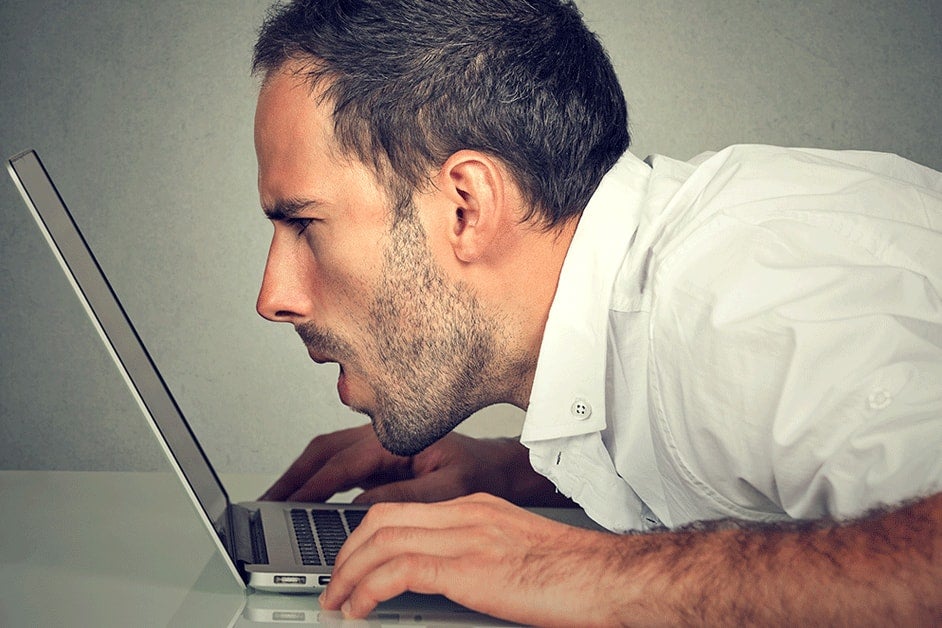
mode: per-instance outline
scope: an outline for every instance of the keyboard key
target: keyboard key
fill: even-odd
[[[347,536],[339,511],[333,510],[312,510],[311,515],[326,565],[333,565],[340,549]]]

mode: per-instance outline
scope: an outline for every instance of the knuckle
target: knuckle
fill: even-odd
[[[465,516],[478,518],[489,519],[497,515],[502,512],[506,503],[504,500],[487,493],[475,493],[464,498],[457,502],[457,506]]]
[[[438,562],[433,556],[417,553],[407,553],[399,556],[391,562],[391,581],[404,590],[410,590],[421,593],[433,588],[439,577],[440,571],[438,567]]]
[[[381,547],[390,545],[398,541],[401,535],[398,529],[390,527],[381,527],[370,537],[370,543]]]
[[[328,438],[329,434],[318,434],[310,440],[308,444],[308,448],[315,447],[323,443]]]
[[[310,440],[305,448],[304,453],[308,456],[313,455],[324,449],[326,436],[324,435],[318,435]]]
[[[371,521],[380,520],[389,516],[392,510],[392,502],[379,502],[371,506],[366,516]]]
[[[397,504],[394,502],[382,501],[384,502],[376,502],[371,504],[363,520],[362,524],[368,528],[375,527],[379,528],[382,522],[390,517]]]
[[[405,591],[428,587],[415,585],[416,577],[422,570],[422,562],[418,556],[412,555],[402,555],[390,561],[358,582],[348,598],[351,606],[351,615],[358,617],[365,617],[378,603],[391,598]]]

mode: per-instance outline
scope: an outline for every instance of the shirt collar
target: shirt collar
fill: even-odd
[[[583,212],[563,264],[545,328],[521,439],[524,443],[600,431],[606,427],[605,394],[608,311],[614,280],[637,227],[651,169],[631,153],[626,153],[606,175]]]

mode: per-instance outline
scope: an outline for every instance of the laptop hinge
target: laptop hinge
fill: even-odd
[[[231,513],[231,525],[232,537],[230,546],[232,553],[238,562],[244,564],[269,564],[260,511],[233,504],[229,509]]]
[[[235,559],[232,508],[228,506],[223,514],[213,522],[216,533],[231,558]]]

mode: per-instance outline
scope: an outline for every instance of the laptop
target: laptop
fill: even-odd
[[[231,571],[241,584],[263,591],[282,592],[322,591],[330,580],[332,566],[341,545],[366,514],[368,506],[332,503],[252,502],[232,503],[217,475],[168,388],[36,152],[29,150],[8,159],[8,170],[62,268],[161,445],[166,456]],[[570,524],[599,529],[579,508],[537,508],[532,511]]]
[[[347,535],[359,524],[366,512],[367,506],[332,504],[302,504],[279,502],[231,503],[217,475],[89,247],[36,152],[26,151],[8,159],[8,169],[31,212],[160,443],[170,463],[234,575],[245,585],[264,591],[297,592],[322,590],[328,582],[335,557]]]

